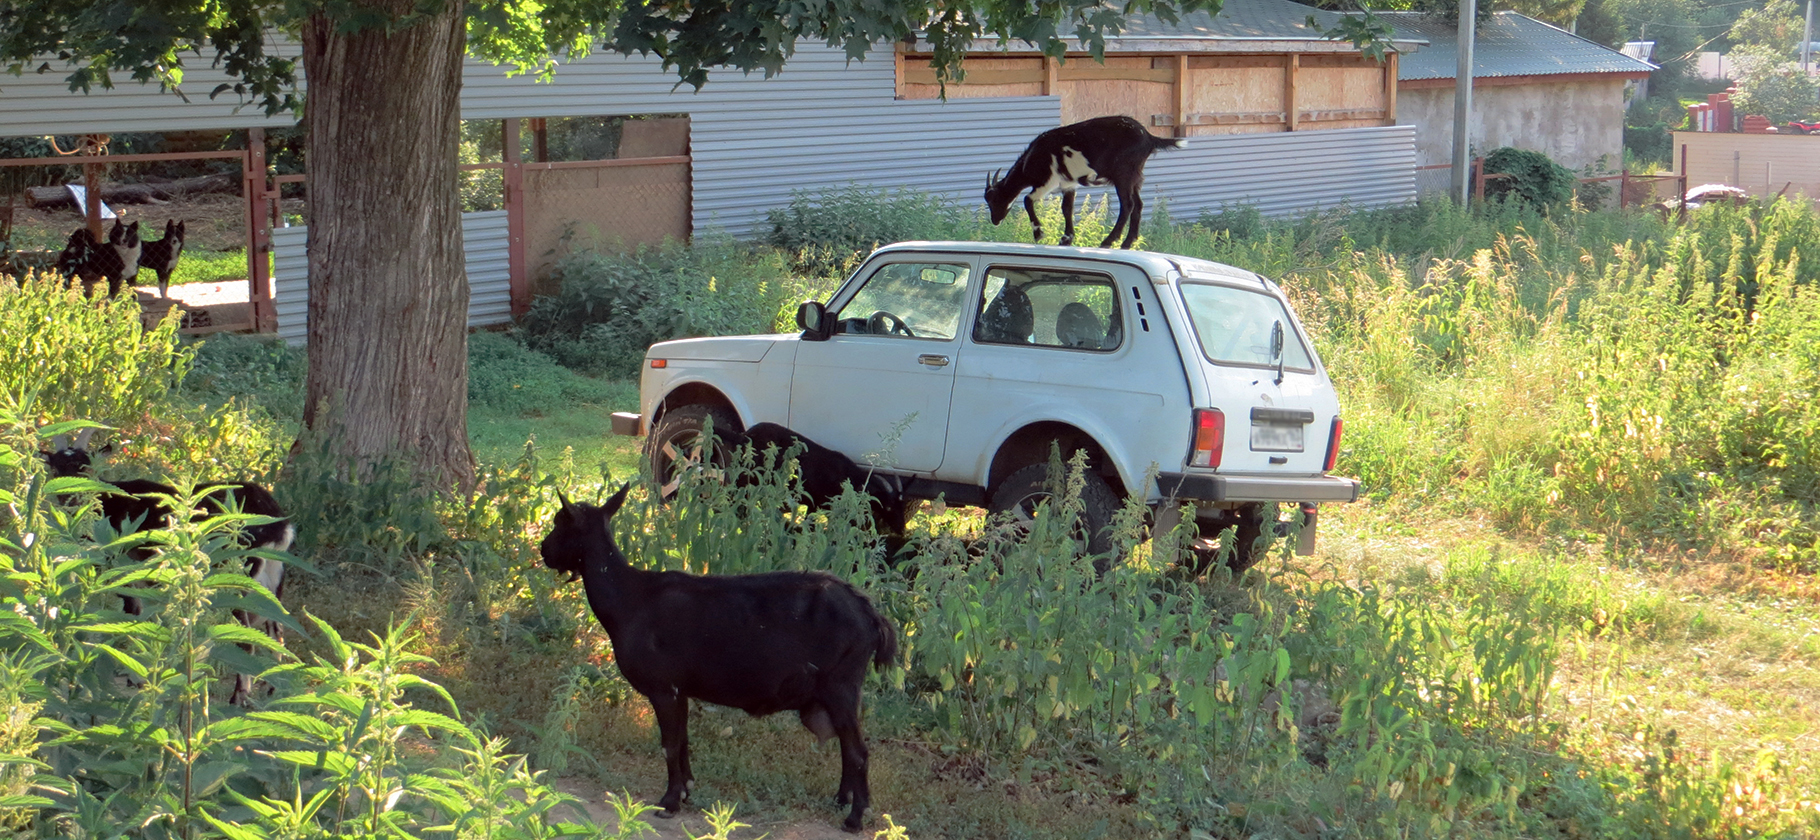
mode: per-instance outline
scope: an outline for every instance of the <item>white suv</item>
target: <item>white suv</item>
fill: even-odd
[[[650,346],[641,382],[641,414],[615,414],[616,433],[645,434],[654,474],[663,482],[709,417],[717,429],[775,422],[862,462],[905,477],[907,496],[1027,512],[1042,498],[1052,443],[1066,456],[1085,449],[1089,471],[1083,496],[1085,524],[1103,549],[1103,530],[1121,500],[1136,494],[1168,521],[1181,502],[1193,502],[1204,538],[1236,524],[1240,546],[1253,546],[1272,503],[1290,503],[1303,519],[1297,550],[1312,551],[1315,503],[1355,501],[1358,482],[1331,475],[1342,429],[1333,383],[1278,286],[1252,272],[1193,258],[1138,251],[978,242],[904,242],[876,250],[825,304],[810,300],[798,310],[799,334],[682,339]],[[1252,562],[1249,547],[1232,564],[1240,569]]]

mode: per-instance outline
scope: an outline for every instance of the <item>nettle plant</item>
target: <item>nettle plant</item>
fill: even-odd
[[[234,608],[276,617],[296,635],[306,630],[244,572],[247,549],[239,547],[233,532],[258,519],[242,513],[179,521],[168,529],[121,536],[96,518],[88,494],[105,488],[93,479],[45,478],[36,455],[43,436],[67,433],[81,422],[34,429],[14,411],[0,408],[0,682],[0,697],[12,700],[0,725],[0,823],[16,831],[84,837],[194,837],[475,836],[525,838],[610,835],[579,821],[573,798],[555,791],[498,740],[464,725],[445,691],[411,672],[427,660],[408,651],[413,640],[398,621],[369,645],[343,639],[328,623],[310,616],[308,630],[326,650],[308,662],[297,662],[283,644],[234,620]],[[227,677],[237,671],[257,672],[274,689],[261,708],[249,711],[223,704]],[[149,544],[156,552],[145,562],[119,562],[119,548]],[[147,604],[138,618],[122,612],[120,595],[129,590]],[[414,706],[407,693],[440,699],[446,713]],[[642,824],[632,808],[620,836]],[[176,504],[193,509],[196,498],[185,491]]]

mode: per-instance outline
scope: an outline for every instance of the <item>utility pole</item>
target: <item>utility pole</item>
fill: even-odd
[[[1472,110],[1473,56],[1476,18],[1476,0],[1460,0],[1458,9],[1457,64],[1455,97],[1452,172],[1452,196],[1461,207],[1468,203],[1470,190],[1470,123]]]
[[[1804,72],[1810,72],[1812,53],[1813,23],[1814,17],[1814,0],[1807,0],[1804,30],[1801,48],[1801,64]]]

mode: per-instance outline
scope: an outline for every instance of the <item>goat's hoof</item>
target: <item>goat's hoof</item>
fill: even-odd
[[[657,816],[661,818],[668,819],[674,818],[678,815],[679,808],[669,808],[660,810],[657,812]]]
[[[863,821],[859,815],[850,815],[842,824],[842,830],[848,833],[857,833],[860,831]]]
[[[1058,240],[1057,244],[1063,246],[1069,246],[1073,244],[1073,239],[1069,236],[1065,236]]]

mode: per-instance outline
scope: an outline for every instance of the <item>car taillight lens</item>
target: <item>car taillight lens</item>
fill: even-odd
[[[1215,468],[1220,467],[1225,426],[1224,414],[1219,409],[1196,409],[1193,415],[1193,446],[1189,462],[1190,466]]]
[[[1323,468],[1323,472],[1333,470],[1336,464],[1339,450],[1343,427],[1343,423],[1340,417],[1336,416],[1332,421],[1330,428],[1330,436],[1326,452]]]

